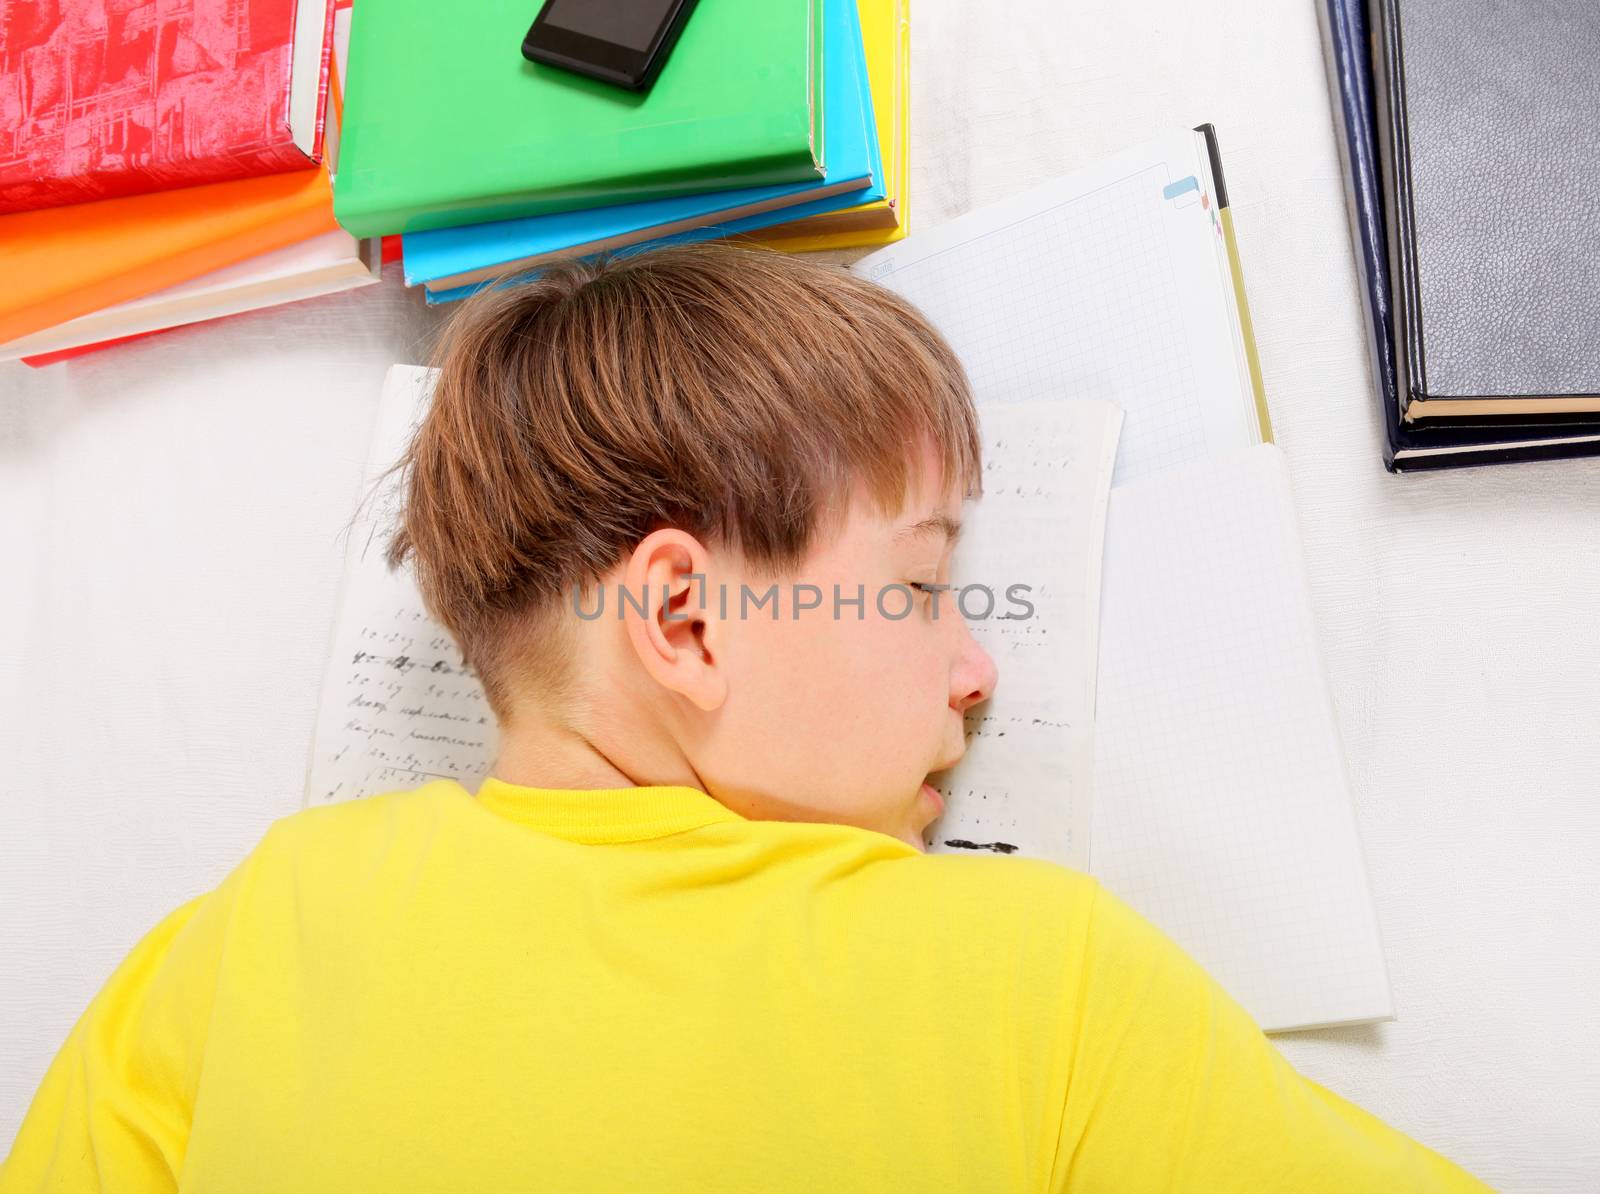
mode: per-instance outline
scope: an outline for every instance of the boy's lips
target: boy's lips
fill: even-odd
[[[925,795],[935,807],[938,814],[942,815],[945,809],[945,802],[937,790],[926,779],[921,786],[921,794]],[[964,749],[948,762],[939,763],[930,771],[930,775],[940,773],[956,765],[966,753]]]

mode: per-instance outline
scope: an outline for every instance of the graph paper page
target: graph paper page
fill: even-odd
[[[473,791],[488,771],[498,747],[498,729],[477,677],[469,671],[449,634],[426,611],[409,567],[391,573],[382,559],[399,508],[398,477],[394,474],[360,511],[350,533],[334,640],[321,694],[305,797],[308,806],[414,787],[438,777],[456,778]],[[363,491],[364,498],[377,477],[400,457],[426,406],[430,370],[396,365],[387,373]]]
[[[1222,235],[1201,137],[1186,130],[913,235],[855,262],[853,271],[900,293],[918,306],[957,350],[979,402],[1108,398],[1126,411],[1113,486],[1211,453],[1260,442],[1260,428],[1235,348],[1231,284],[1218,262]]]
[[[1127,485],[1111,494],[1105,540],[1091,859],[1091,873],[1194,956],[1267,1030],[1391,1018],[1392,1000],[1359,842],[1333,706],[1318,652],[1290,483],[1280,448],[1264,443]]]
[[[946,812],[929,828],[928,853],[993,853],[1042,858],[1082,869],[1088,864],[1099,600],[1106,507],[1123,412],[1111,402],[994,403],[981,407],[984,495],[963,511],[963,532],[951,560],[951,584],[974,587],[947,604],[947,612],[964,614],[975,639],[995,660],[999,679],[992,696],[966,714],[967,752],[960,764],[932,780],[946,802]]]

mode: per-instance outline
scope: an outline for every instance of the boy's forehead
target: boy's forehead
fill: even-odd
[[[942,460],[929,444],[924,442],[920,456],[913,456],[913,468],[908,471],[907,486],[898,511],[889,511],[873,498],[863,483],[858,482],[844,508],[835,507],[845,517],[837,523],[839,544],[869,541],[896,548],[947,542],[960,533],[963,505],[968,496],[959,480],[944,488]]]
[[[907,494],[899,511],[890,515],[873,508],[867,502],[853,506],[847,533],[850,537],[868,539],[894,549],[939,546],[957,539],[961,530],[964,497],[958,486],[940,494],[921,492]]]
[[[954,538],[959,529],[965,490],[959,479],[947,486],[944,481],[942,457],[924,440],[911,474],[900,512],[892,520],[895,540],[903,542],[912,541],[922,538]]]

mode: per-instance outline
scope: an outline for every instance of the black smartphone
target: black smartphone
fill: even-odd
[[[695,5],[695,0],[545,0],[522,44],[522,56],[532,61],[570,70],[632,90],[646,90],[654,80]]]

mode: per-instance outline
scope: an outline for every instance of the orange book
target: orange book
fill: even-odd
[[[51,352],[18,358],[24,364],[34,368],[40,368],[118,345],[157,335],[174,329],[158,329]]]
[[[324,166],[260,177],[44,209],[0,217],[0,342],[7,342],[76,317],[172,286],[241,260],[334,230],[331,186]]]

